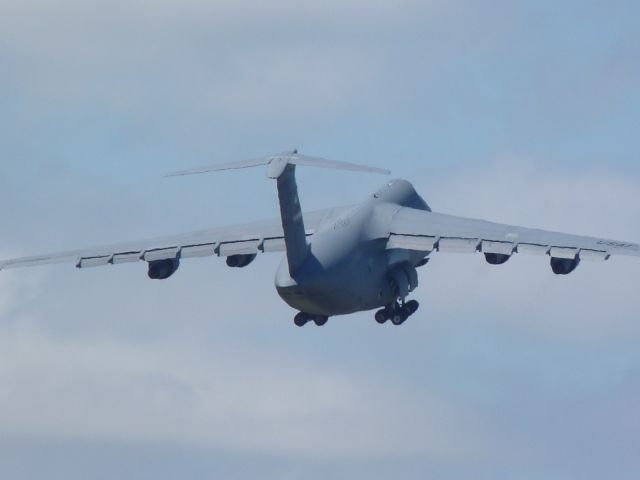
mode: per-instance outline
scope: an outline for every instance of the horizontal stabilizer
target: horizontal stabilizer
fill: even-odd
[[[200,167],[168,174],[167,177],[199,174],[203,173],[235,169],[240,169],[254,167],[262,165],[266,165],[270,162],[267,157],[234,162],[232,162],[215,165]]]
[[[172,173],[166,176],[178,176],[198,174],[225,170],[246,168],[267,165],[269,166],[268,175],[271,178],[278,178],[282,173],[287,165],[294,165],[309,166],[370,173],[387,174],[391,174],[388,170],[377,168],[346,162],[341,162],[298,154],[297,150],[276,155],[247,160],[214,165],[196,168]]]

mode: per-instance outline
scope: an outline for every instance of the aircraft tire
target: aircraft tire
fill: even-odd
[[[407,309],[409,313],[409,316],[414,314],[418,309],[419,307],[419,303],[415,300],[411,300],[405,304],[405,309]]]
[[[308,316],[302,312],[299,312],[294,318],[294,324],[299,327],[303,327],[309,320]]]
[[[384,324],[389,318],[385,309],[381,309],[383,310],[378,310],[375,314],[375,318],[376,322],[380,324]]]
[[[328,317],[326,316],[315,316],[313,319],[314,323],[318,326],[323,326],[327,323],[328,319]]]
[[[397,309],[393,314],[391,318],[392,323],[397,326],[401,325],[408,317],[403,310],[404,309]]]

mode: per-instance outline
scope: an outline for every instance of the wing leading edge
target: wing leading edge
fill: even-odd
[[[613,255],[640,256],[640,245],[634,243],[580,236],[508,225],[406,208],[401,208],[393,218],[388,246],[389,249],[395,248],[428,252],[435,251],[445,251],[465,253],[481,252],[508,255],[519,253],[550,256],[556,258],[591,260],[606,260]]]
[[[0,270],[12,268],[62,263],[74,263],[76,267],[81,268],[144,261],[149,262],[168,259],[214,256],[226,257],[234,255],[246,255],[271,252],[280,252],[285,250],[284,236],[280,218],[250,223],[210,229],[184,234],[64,252],[0,261]],[[339,214],[344,209],[334,208],[305,214],[306,234],[311,236],[323,219]]]

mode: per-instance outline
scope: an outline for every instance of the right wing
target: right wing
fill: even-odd
[[[445,251],[465,253],[481,252],[508,255],[519,253],[546,255],[556,258],[602,260],[608,259],[611,255],[640,256],[640,245],[632,243],[548,231],[502,224],[476,219],[472,219],[402,207],[393,218],[388,248],[394,248],[427,252],[436,251]]]
[[[169,259],[212,256],[252,255],[262,252],[276,252],[285,250],[284,236],[280,218],[245,224],[209,229],[185,234],[131,242],[50,254],[0,261],[0,270],[12,268],[60,263],[74,263],[76,267],[81,268],[142,261],[148,262]],[[323,219],[339,215],[346,207],[311,212],[304,215],[306,234],[311,236]]]

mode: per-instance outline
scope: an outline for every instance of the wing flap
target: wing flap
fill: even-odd
[[[429,252],[435,249],[435,246],[439,239],[435,237],[425,237],[409,235],[404,235],[392,234],[387,245],[387,249],[403,249],[408,250]]]
[[[481,248],[482,252],[487,253],[491,253],[505,255],[512,255],[515,249],[515,244],[511,242],[506,242],[484,241],[484,239],[481,243]]]
[[[117,264],[137,262],[137,261],[141,260],[142,252],[130,252],[120,253],[114,254],[112,260],[111,264]]]
[[[466,253],[474,253],[478,251],[478,247],[480,242],[477,238],[441,238],[438,244],[438,251],[443,252]]]
[[[236,242],[224,243],[220,246],[219,253],[220,256],[244,255],[249,254],[255,254],[259,252],[258,245],[259,247],[260,241],[258,240],[251,240],[249,241],[242,241]]]
[[[170,247],[168,248],[164,248],[149,250],[144,253],[144,260],[148,262],[161,260],[174,259],[178,257],[180,252],[180,247]]]
[[[585,249],[586,250],[580,250],[579,255],[580,260],[594,261],[604,261],[609,259],[609,254],[604,251],[597,251]]]
[[[105,256],[82,258],[80,259],[76,266],[79,268],[88,268],[102,266],[107,265],[112,261],[113,256],[109,255]]]
[[[575,259],[578,254],[578,248],[555,247],[551,247],[549,253],[550,257],[565,259]]]
[[[207,244],[186,246],[182,247],[180,254],[181,258],[194,258],[211,256],[215,255],[218,245],[217,243],[209,243]]]
[[[518,253],[539,256],[543,256],[548,254],[550,249],[548,245],[539,245],[535,244],[519,243],[516,250]]]
[[[263,241],[262,247],[262,251],[266,253],[269,252],[282,252],[286,251],[286,246],[283,238],[270,238]]]

